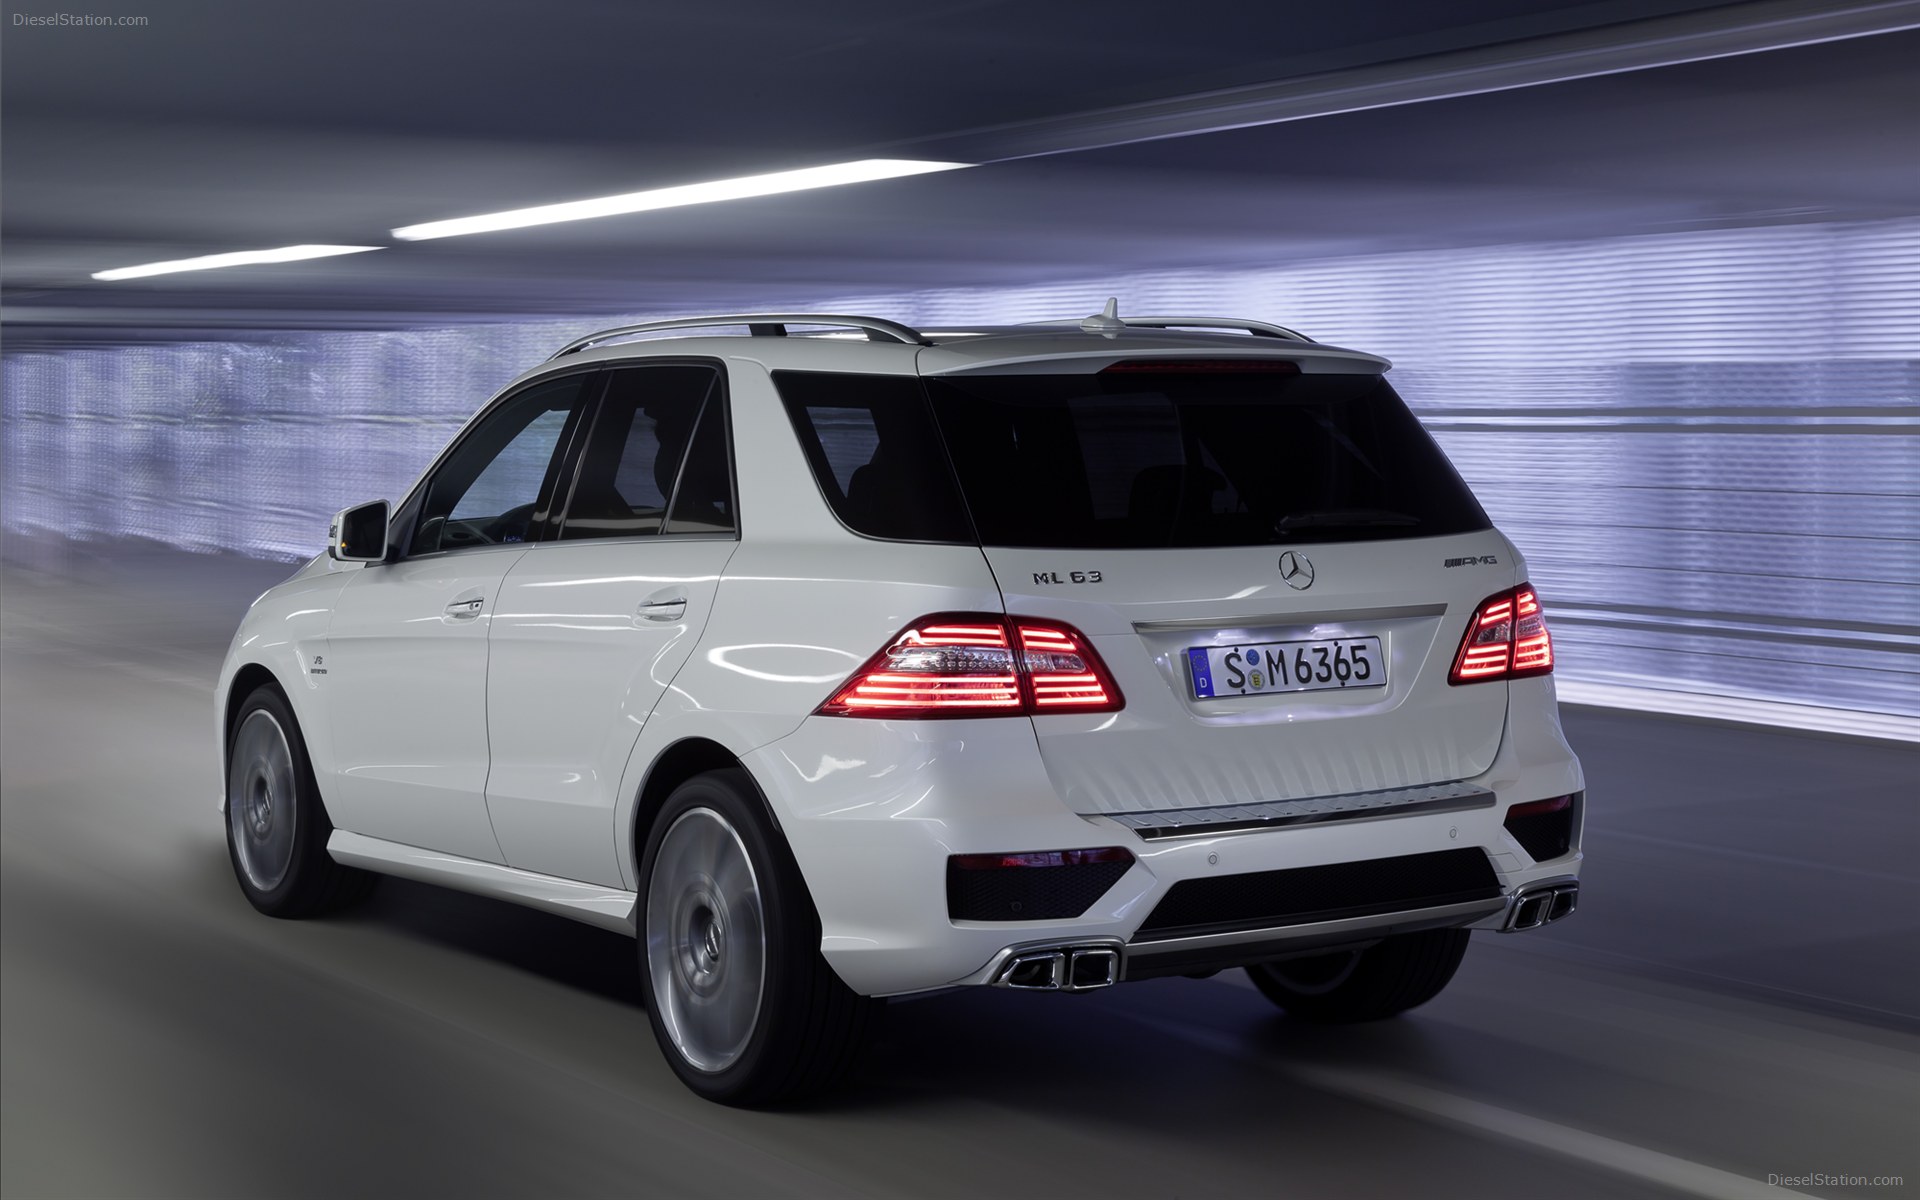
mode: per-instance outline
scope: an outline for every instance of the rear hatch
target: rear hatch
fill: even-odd
[[[1080,813],[1166,810],[1305,798],[1457,781],[1489,767],[1505,730],[1505,684],[1449,685],[1448,674],[1470,615],[1484,598],[1516,582],[1508,548],[1437,446],[1365,356],[1274,345],[1267,356],[1164,348],[1165,344],[1069,361],[961,362],[957,371],[922,357],[929,397],[976,530],[1011,613],[1067,622],[1089,637],[1125,696],[1121,712],[1034,717],[1041,753],[1058,792]]]

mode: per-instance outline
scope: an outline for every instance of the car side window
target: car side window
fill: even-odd
[[[776,371],[773,378],[822,492],[837,517],[854,532],[871,537],[938,543],[968,543],[974,536],[920,379],[913,376],[865,375],[818,372]]]
[[[665,531],[669,534],[696,533],[737,533],[725,406],[717,388],[704,405],[676,486]]]
[[[561,529],[561,540],[645,536],[663,533],[731,533],[735,528],[723,395],[718,368],[701,364],[664,363],[614,369],[581,461]]]
[[[472,429],[430,480],[407,553],[415,555],[477,546],[527,542],[545,514],[570,434],[580,417],[588,374],[576,374],[534,385],[503,403]]]

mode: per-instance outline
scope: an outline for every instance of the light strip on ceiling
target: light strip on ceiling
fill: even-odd
[[[974,165],[970,163],[888,159],[868,159],[816,167],[698,183],[425,223],[392,229],[393,238],[410,241],[449,237],[755,197],[952,170]]]
[[[1920,0],[1742,0],[1699,10],[1527,38],[1502,38],[1472,47],[1320,73],[971,130],[918,142],[929,152],[985,161],[1074,153],[1155,140],[1191,136],[1515,90],[1904,32],[1920,28]]]
[[[367,246],[305,244],[271,249],[232,252],[186,259],[166,261],[93,272],[91,278],[104,281],[125,280],[165,274],[240,266],[282,263],[372,251],[383,247]]]

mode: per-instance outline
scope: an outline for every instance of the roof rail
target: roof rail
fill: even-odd
[[[1109,314],[1106,319],[1117,320],[1122,326],[1139,328],[1177,329],[1181,328],[1238,330],[1257,337],[1276,338],[1310,343],[1314,340],[1296,331],[1270,323],[1236,318],[1152,316],[1140,317],[1114,317]],[[1081,326],[1084,322],[1077,320],[1051,320],[1028,323],[1041,326]]]
[[[931,344],[918,331],[898,323],[879,318],[830,314],[775,314],[732,314],[660,320],[606,329],[577,339],[558,350],[549,361],[622,337],[654,331],[745,325],[752,336],[787,336],[787,325],[818,325],[847,327],[865,331],[870,341],[887,341],[911,345]]]
[[[1267,337],[1309,342],[1314,339],[1288,328],[1265,322],[1235,318],[1185,317],[1150,317],[1126,317],[1121,319],[1129,326],[1170,329],[1183,327],[1207,329],[1214,328],[1240,330],[1257,337]]]

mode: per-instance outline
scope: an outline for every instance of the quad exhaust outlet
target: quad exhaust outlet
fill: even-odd
[[[1022,990],[1082,992],[1111,986],[1118,981],[1120,974],[1120,954],[1117,947],[1110,945],[1079,945],[1028,950],[1014,955],[993,977],[993,986]]]
[[[1502,928],[1502,932],[1514,932],[1537,928],[1561,919],[1576,910],[1579,887],[1577,882],[1567,882],[1518,893],[1510,905],[1506,922]]]

